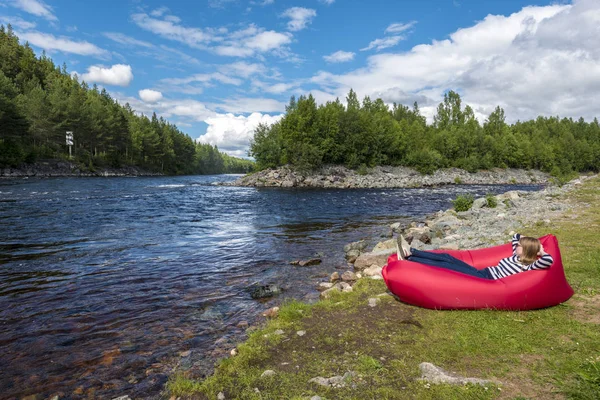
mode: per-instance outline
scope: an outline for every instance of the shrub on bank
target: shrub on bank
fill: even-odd
[[[470,194],[465,194],[467,195],[460,195],[454,200],[452,202],[455,211],[459,212],[464,211],[468,211],[472,206],[474,201],[474,197]]]

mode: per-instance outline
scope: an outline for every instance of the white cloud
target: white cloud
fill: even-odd
[[[82,79],[88,82],[102,83],[104,84],[120,86],[128,86],[133,79],[133,74],[130,65],[116,64],[109,68],[106,68],[102,66],[92,66],[88,68],[88,72],[81,76]]]
[[[362,51],[366,51],[370,50],[374,48],[378,51],[387,48],[395,46],[401,41],[405,39],[405,37],[401,35],[395,35],[387,37],[373,40],[367,47],[360,49]]]
[[[277,49],[291,42],[291,35],[283,33],[272,31],[265,31],[257,34],[246,41],[245,45],[252,49],[256,49],[260,52],[268,52],[266,51]]]
[[[219,55],[237,57],[248,57],[263,53],[270,52],[280,57],[284,57],[290,55],[287,46],[292,40],[292,35],[288,33],[281,33],[274,31],[268,31],[253,24],[243,29],[231,32],[226,27],[216,28],[200,28],[186,27],[179,24],[180,18],[165,15],[162,19],[154,18],[144,13],[132,14],[132,20],[141,28],[168,39],[183,43],[193,48],[214,52]]]
[[[322,3],[327,4],[325,5],[330,5],[334,3],[336,1],[334,0],[318,0]]]
[[[385,102],[404,101],[409,104],[414,99],[427,105],[420,110],[430,118],[434,115],[436,106],[442,99],[444,92],[451,89],[459,91],[464,104],[470,104],[479,116],[488,116],[498,104],[503,107],[510,121],[531,119],[541,114],[590,119],[598,115],[597,105],[600,101],[600,49],[597,45],[597,39],[600,35],[600,2],[593,0],[579,0],[570,5],[553,5],[542,7],[527,7],[508,16],[491,15],[470,27],[460,29],[450,35],[449,39],[415,46],[410,51],[369,56],[365,67],[343,75],[321,72],[312,77],[312,82],[343,99],[351,87],[361,96],[382,97]]]
[[[409,29],[416,24],[416,21],[410,21],[412,22],[404,23],[405,24],[399,23],[395,23],[390,25],[386,28],[385,33],[400,33],[405,31]]]
[[[208,84],[212,82],[212,81],[216,81],[224,84],[228,84],[238,86],[243,83],[240,79],[233,77],[229,76],[219,72],[214,73],[196,74],[183,78],[166,78],[161,80],[161,83],[176,86],[187,85],[191,83],[198,82]]]
[[[25,30],[32,29],[36,27],[36,24],[32,22],[28,21],[16,16],[0,16],[0,24],[5,26],[9,24],[14,28],[25,29]]]
[[[50,34],[32,31],[17,33],[22,42],[27,41],[33,45],[48,51],[59,51],[87,56],[89,55],[103,57],[109,56],[106,50],[100,48],[95,45],[85,41],[74,41],[65,37],[56,37]]]
[[[210,104],[212,108],[221,110],[228,113],[243,113],[264,112],[268,113],[279,112],[283,112],[285,109],[285,104],[277,100],[266,98],[234,97],[236,98],[229,98],[220,103],[212,103]]]
[[[208,3],[210,7],[217,8],[225,8],[226,5],[233,2],[238,1],[236,0],[209,0]]]
[[[121,33],[111,32],[106,32],[102,34],[111,40],[124,45],[145,47],[148,48],[154,47],[151,43],[144,41],[139,40],[126,35]]]
[[[160,45],[161,49],[174,54],[178,55],[184,62],[194,64],[201,64],[201,62],[197,59],[189,55],[189,54],[170,47],[164,45]],[[169,58],[170,62],[173,62],[173,58],[171,57]]]
[[[139,96],[144,102],[153,103],[154,103],[162,99],[163,97],[162,93],[160,91],[156,91],[151,89],[143,89],[138,92]]]
[[[248,116],[229,114],[218,114],[205,120],[208,125],[207,132],[198,138],[199,143],[200,142],[218,146],[220,151],[223,151],[230,155],[240,157],[246,157],[248,150],[250,141],[253,137],[254,130],[260,123],[270,125],[281,119],[283,115],[272,116],[267,114],[253,113]]]
[[[58,19],[53,13],[52,8],[40,0],[13,0],[12,3],[13,6],[22,10],[26,12],[37,16],[42,17],[50,21],[58,21]]]
[[[301,7],[293,7],[288,9],[281,14],[282,17],[290,18],[290,21],[288,23],[288,29],[291,31],[298,31],[306,28],[307,25],[312,22],[312,20],[317,14],[314,9],[309,9]]]
[[[164,15],[165,13],[169,12],[169,8],[165,6],[161,7],[160,7],[150,12],[150,15],[156,17],[160,17]]]
[[[322,57],[328,62],[331,63],[341,63],[350,61],[354,59],[355,54],[354,52],[338,51],[328,55]]]
[[[174,116],[188,118],[195,121],[202,122],[206,119],[212,117],[218,113],[207,108],[205,104],[195,100],[189,99],[162,99],[154,103],[147,103],[135,97],[129,97],[117,92],[112,95],[120,104],[129,103],[133,110],[140,114],[150,117],[154,111],[158,115],[168,119]]]
[[[267,69],[263,64],[255,63],[248,63],[242,61],[236,62],[219,66],[219,70],[223,73],[229,75],[239,76],[244,78],[248,78],[252,75],[260,74],[264,74]]]
[[[172,21],[161,19],[153,18],[143,13],[133,14],[131,19],[141,28],[154,33],[160,36],[186,44],[192,47],[201,48],[205,48],[206,45],[213,41],[214,37],[214,33],[209,30],[204,30],[197,28],[189,28],[181,26]]]
[[[268,83],[255,79],[252,82],[252,86],[259,91],[262,92],[274,94],[281,94],[289,91],[299,86],[299,82],[281,83],[272,84]]]
[[[188,117],[190,117],[197,121],[204,121],[216,114],[214,111],[210,110],[202,103],[195,100],[187,99],[183,100],[174,100],[158,104],[159,108],[161,109],[166,117],[173,115]]]

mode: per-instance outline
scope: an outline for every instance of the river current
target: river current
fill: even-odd
[[[234,175],[177,177],[12,179],[0,180],[0,398],[20,398],[37,393],[44,399],[57,394],[63,398],[110,398],[128,393],[132,398],[157,398],[173,365],[202,375],[215,357],[245,335],[237,326],[240,321],[257,322],[261,312],[289,297],[311,302],[318,297],[315,285],[336,270],[345,271],[343,245],[366,238],[374,245],[394,222],[408,222],[451,206],[450,200],[465,192],[476,196],[516,189],[539,190],[537,185],[465,185],[415,189],[287,189],[220,186],[215,183],[235,180]],[[261,284],[276,284],[284,288],[282,295],[260,302],[251,298],[249,287]],[[304,268],[289,264],[293,260],[307,259],[318,255],[322,264]]]

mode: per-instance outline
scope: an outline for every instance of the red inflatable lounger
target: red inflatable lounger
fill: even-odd
[[[575,293],[566,280],[557,239],[552,234],[539,238],[546,252],[553,256],[554,261],[550,269],[528,271],[497,280],[488,280],[437,267],[430,266],[406,260],[398,260],[396,255],[391,256],[381,272],[389,290],[404,302],[422,307],[434,309],[478,309],[523,310],[537,309],[557,305],[569,299]],[[499,260],[512,255],[512,245],[508,243],[503,245],[488,248],[472,250],[448,250],[444,251],[480,269],[497,264]]]

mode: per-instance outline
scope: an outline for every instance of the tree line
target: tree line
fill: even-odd
[[[349,91],[345,105],[338,99],[318,106],[312,96],[292,97],[283,118],[272,126],[261,125],[255,130],[249,151],[260,169],[290,164],[300,169],[313,169],[325,164],[343,164],[351,168],[366,168],[378,165],[395,165],[412,167],[423,173],[431,173],[440,168],[455,167],[471,171],[497,167],[508,168],[538,169],[564,178],[574,172],[598,171],[600,167],[600,127],[597,118],[588,123],[582,118],[539,117],[534,120],[507,124],[503,108],[498,106],[481,125],[476,118],[472,107],[464,106],[458,93],[450,90],[439,105],[432,124],[427,124],[415,101],[412,108],[399,104],[389,107],[379,98],[374,101],[367,97],[360,103],[354,90]]]
[[[254,162],[229,156],[220,152],[216,146],[196,143],[173,124],[153,114],[151,118],[136,114],[129,104],[122,106],[104,89],[100,90],[96,85],[91,87],[68,74],[66,66],[58,67],[43,53],[38,59],[28,43],[22,46],[9,24],[6,28],[2,25],[0,29],[0,166],[18,166],[24,162],[32,163],[39,159],[67,158],[68,152],[65,139],[66,130],[74,132],[73,156],[75,160],[91,169],[106,166],[132,165],[167,174],[203,174],[249,172],[253,168]]]

